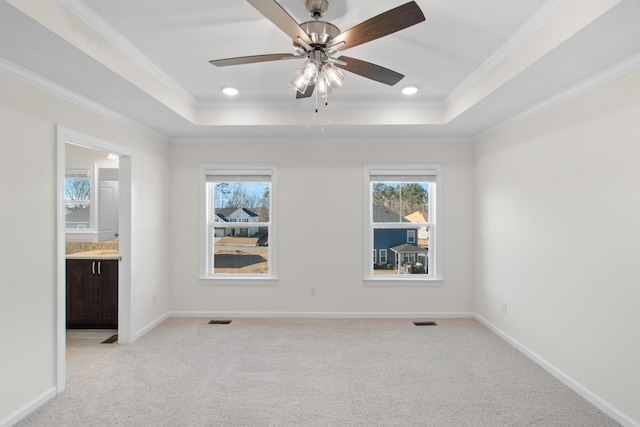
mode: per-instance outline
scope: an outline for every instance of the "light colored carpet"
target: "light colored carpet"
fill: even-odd
[[[234,319],[230,325],[207,325],[208,319],[170,318],[132,345],[119,346],[71,378],[66,391],[21,422],[19,426],[489,426],[615,426],[619,425],[473,319],[437,319],[438,326],[414,326],[410,319]]]

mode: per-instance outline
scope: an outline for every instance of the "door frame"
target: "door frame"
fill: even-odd
[[[67,143],[78,145],[86,148],[99,150],[120,155],[119,168],[120,193],[119,198],[119,254],[120,258],[119,269],[118,324],[118,343],[128,343],[132,341],[133,334],[132,315],[132,279],[132,185],[133,149],[61,126],[57,126],[57,180],[56,184],[57,194],[57,265],[56,338],[56,375],[57,393],[61,393],[66,388],[66,292],[65,219],[64,186],[66,166],[66,157],[65,148]]]

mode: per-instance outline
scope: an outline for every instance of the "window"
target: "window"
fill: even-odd
[[[441,280],[440,224],[442,201],[442,168],[440,164],[365,164],[366,209],[365,234],[368,254],[370,250],[379,252],[378,262],[372,264],[368,259],[365,269],[365,279],[376,281],[400,280],[405,281]]]
[[[202,166],[203,218],[203,243],[201,275],[202,279],[272,279],[276,277],[275,266],[275,205],[276,165],[241,165],[209,164]]]
[[[386,265],[387,263],[387,250],[385,249],[380,249],[380,255],[379,260],[380,258],[380,264]],[[386,268],[385,266],[384,268]]]
[[[85,230],[89,231],[93,229],[91,210],[92,202],[92,178],[90,169],[67,169],[65,175],[64,201],[65,205],[65,229],[74,231]]]

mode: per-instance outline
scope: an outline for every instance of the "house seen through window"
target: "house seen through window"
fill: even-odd
[[[245,277],[273,277],[272,244],[272,212],[273,168],[265,169],[243,168],[229,169],[225,168],[219,169],[213,167],[204,169],[206,218],[205,223],[205,247],[204,278]]]

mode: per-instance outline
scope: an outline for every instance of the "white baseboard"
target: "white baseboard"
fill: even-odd
[[[513,338],[479,315],[474,313],[474,318],[503,339],[556,378],[603,412],[625,427],[640,427],[640,425],[582,385],[566,375],[561,371]]]
[[[30,402],[25,405],[18,410],[4,418],[5,419],[0,420],[0,427],[7,427],[12,426],[17,423],[54,397],[56,396],[56,388],[52,387],[44,393]]]
[[[171,316],[171,312],[168,312],[163,315],[136,332],[133,337],[132,342],[133,342],[140,338],[146,334],[165,320]]]
[[[343,318],[426,318],[473,318],[473,313],[469,312],[251,312],[229,311],[175,311],[170,313],[170,317],[207,317],[248,318],[330,318],[334,319]]]

